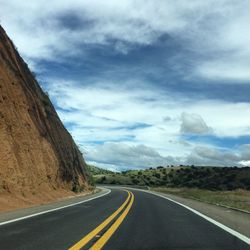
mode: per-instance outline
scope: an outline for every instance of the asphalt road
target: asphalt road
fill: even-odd
[[[100,198],[96,199],[77,205],[23,220],[0,226],[0,249],[6,250],[11,249],[77,249],[78,245],[74,244],[84,244],[84,249],[99,249],[97,244],[104,244],[103,249],[130,249],[222,249],[231,250],[250,249],[249,245],[232,235],[188,210],[172,202],[148,193],[132,190],[133,194],[129,194],[123,190],[113,189],[111,193]],[[98,230],[103,227],[100,233]],[[109,218],[112,214],[114,218]],[[106,220],[107,223],[102,223]],[[87,240],[89,236],[91,239]]]

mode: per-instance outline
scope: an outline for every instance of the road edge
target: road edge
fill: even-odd
[[[97,187],[103,190],[100,192],[105,192],[103,193],[98,195],[96,194],[90,194],[95,196],[94,197],[88,198],[85,196],[83,198],[84,200],[76,202],[66,205],[60,206],[55,208],[49,209],[39,212],[30,214],[12,219],[0,222],[0,226],[12,223],[18,221],[26,219],[37,216],[48,213],[74,206],[84,203],[85,203],[92,200],[97,199],[109,194],[111,191],[110,189],[102,187]]]
[[[167,197],[162,194],[152,191],[134,188],[130,188],[126,187],[128,189],[130,189],[147,193],[157,196],[170,201],[185,208],[199,216],[213,224],[219,227],[225,231],[238,238],[243,241],[249,245],[250,245],[250,238],[225,225],[198,211],[197,210],[190,207],[172,199]],[[107,187],[109,186],[104,186]]]

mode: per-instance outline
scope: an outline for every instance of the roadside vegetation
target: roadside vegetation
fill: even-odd
[[[156,187],[150,189],[153,191],[161,192],[165,193],[180,196],[186,198],[192,199],[208,203],[213,204],[225,206],[232,208],[236,208],[245,211],[250,212],[250,190],[244,190],[240,189],[229,191],[213,191],[201,189],[181,188],[172,188]]]
[[[95,166],[91,165],[87,165],[88,170],[93,176],[100,175],[112,174],[114,172],[105,169],[99,168]]]
[[[100,169],[95,167],[94,172],[92,171],[94,179],[97,184],[107,184],[128,185],[140,187],[147,187],[151,190],[165,193],[191,199],[197,200],[208,203],[226,206],[250,212],[250,167],[245,167],[241,168],[237,167],[218,167],[178,166],[172,166],[166,167],[158,166],[160,167],[141,170],[134,170],[124,171],[120,173],[116,173],[109,171]]]
[[[120,173],[103,173],[94,175],[94,180],[99,184],[115,184],[126,185],[147,186],[151,187],[186,188],[196,188],[214,191],[221,190],[219,191],[241,189],[250,190],[250,168],[248,167],[241,168],[235,167],[198,167],[190,166],[168,167],[163,167],[159,167],[142,170],[134,170],[124,171]]]

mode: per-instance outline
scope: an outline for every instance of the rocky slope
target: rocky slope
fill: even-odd
[[[76,191],[89,188],[86,165],[80,153],[71,136],[64,127],[47,95],[42,90],[29,69],[27,65],[20,56],[11,41],[6,34],[3,28],[0,25],[0,208],[2,203],[9,203],[9,207],[16,207],[16,205],[10,204],[19,200],[30,202],[33,205],[32,196],[35,204],[40,200],[36,197],[53,196],[53,191],[58,196],[63,196],[70,193],[63,190]]]

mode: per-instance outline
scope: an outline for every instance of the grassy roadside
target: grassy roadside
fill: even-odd
[[[250,192],[249,190],[245,190],[223,191],[212,191],[199,189],[183,188],[170,188],[160,187],[156,187],[154,188],[150,188],[150,190],[155,191],[161,192],[178,196],[191,199],[198,200],[204,202],[213,204],[217,204],[234,208],[250,212]]]

